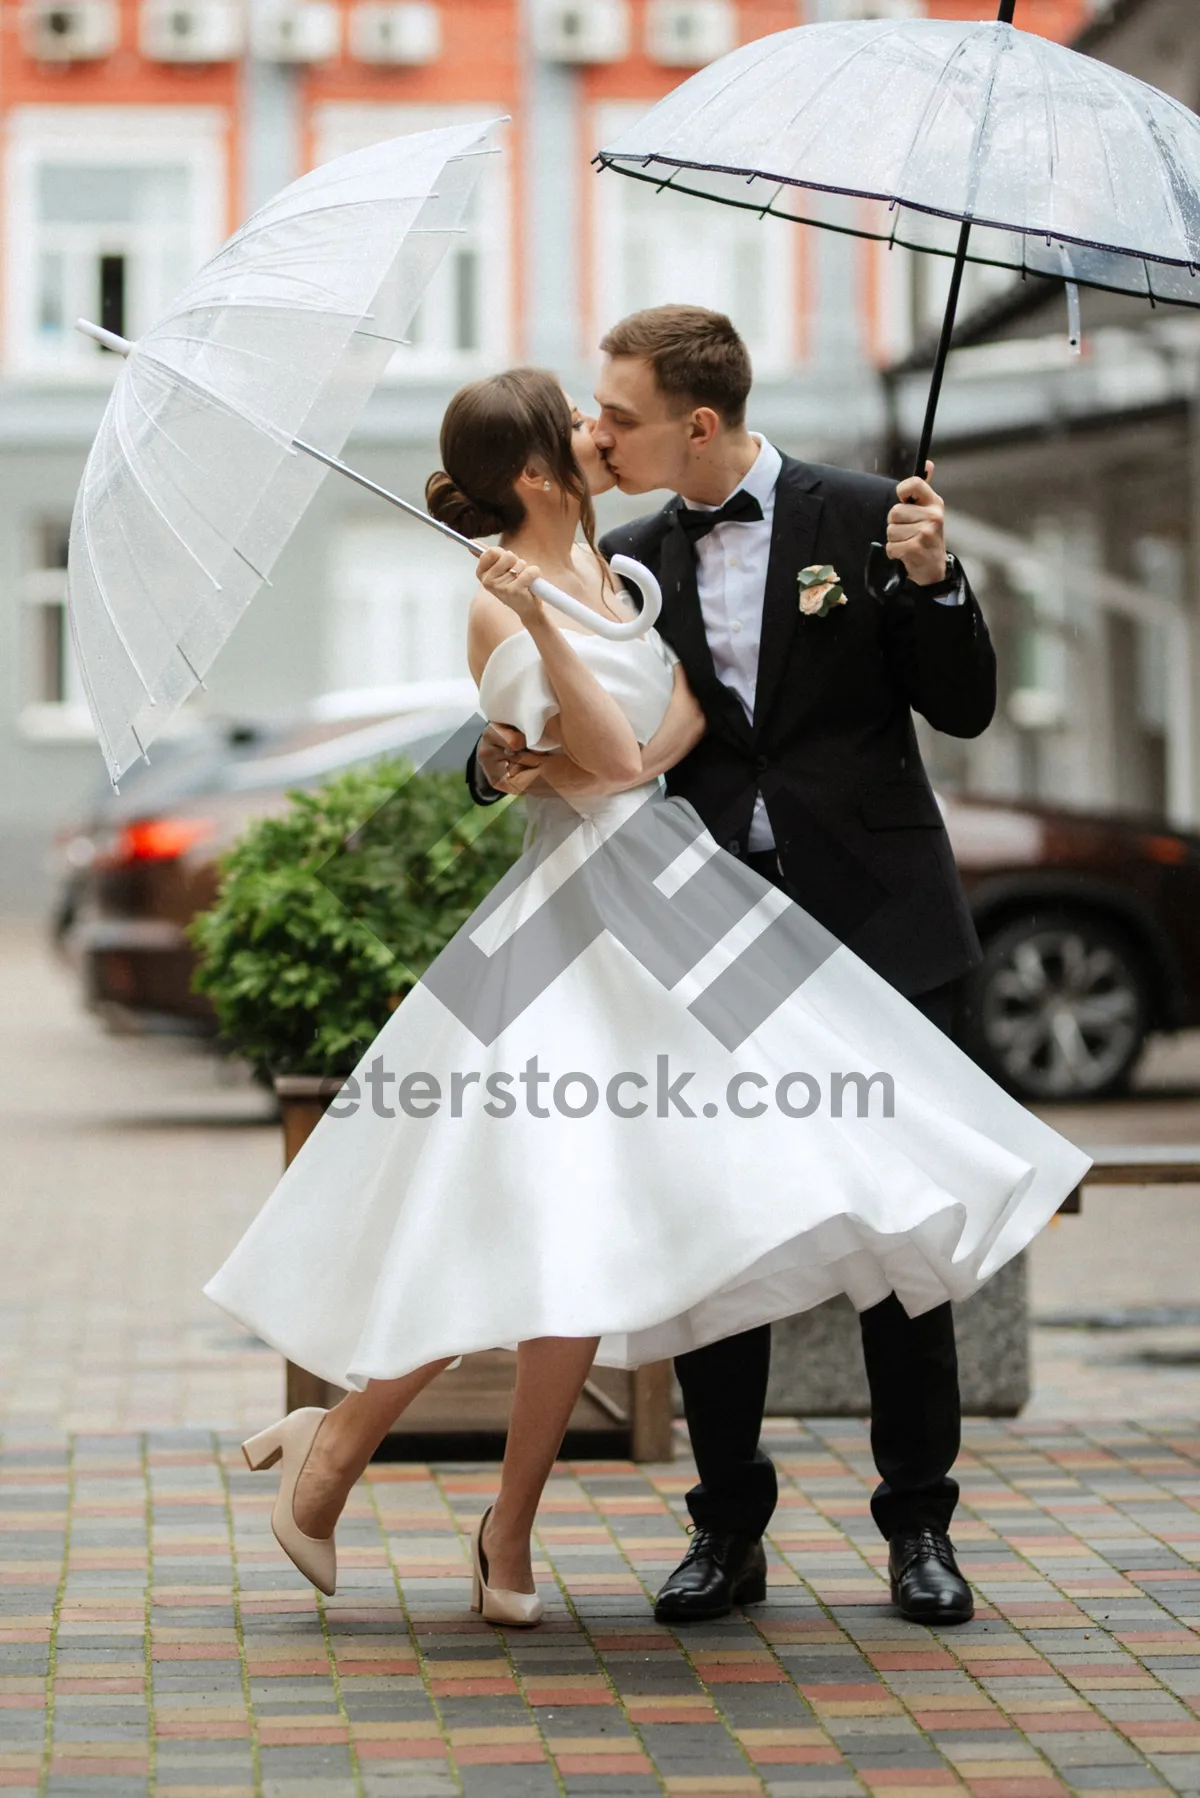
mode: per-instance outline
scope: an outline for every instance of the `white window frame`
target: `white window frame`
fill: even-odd
[[[377,513],[345,512],[331,530],[329,576],[331,604],[326,625],[325,683],[330,689],[366,692],[411,682],[449,680],[464,674],[468,610],[476,581],[471,564],[458,546],[432,536],[427,527],[381,507]]]
[[[512,359],[512,251],[511,180],[507,145],[483,159],[474,198],[477,217],[473,227],[481,270],[480,343],[471,351],[415,346],[397,351],[381,378],[386,385],[438,378],[465,380],[486,373]],[[495,119],[507,110],[501,103],[428,105],[328,101],[315,107],[312,118],[315,164],[387,139],[445,126]]]
[[[753,229],[764,234],[763,316],[766,334],[747,340],[757,378],[785,378],[795,374],[803,359],[803,325],[799,284],[800,227],[783,220],[766,218],[696,199],[694,206],[708,206],[716,221],[726,218],[730,232]],[[592,278],[593,316],[608,323],[630,311],[619,256],[630,179],[606,173],[593,183]],[[607,101],[593,108],[593,134],[596,147],[614,141],[650,109],[645,102]],[[714,303],[704,293],[688,291],[684,289],[660,295],[660,303],[675,302]],[[746,335],[743,321],[734,316],[733,323]]]
[[[50,352],[39,342],[36,318],[39,270],[38,173],[45,166],[187,167],[191,178],[192,198],[189,258],[193,273],[217,250],[227,233],[227,121],[223,110],[214,107],[25,105],[13,108],[9,116],[5,162],[7,176],[4,362],[6,373],[39,382],[86,386],[110,386],[115,374],[115,358],[102,356],[82,337]]]
[[[46,528],[67,528],[67,520],[31,515],[25,522],[23,534],[25,541],[24,565],[16,586],[19,607],[19,635],[18,648],[21,688],[17,725],[23,737],[35,740],[70,741],[94,738],[95,732],[70,632],[67,599],[67,569],[45,566],[37,548]],[[63,693],[57,700],[31,690],[33,654],[38,646],[30,640],[42,622],[34,615],[53,607],[61,612]]]
[[[954,262],[949,258],[867,240],[868,278],[874,283],[875,321],[872,349],[876,360],[885,364],[905,358],[919,343],[933,340],[941,329]],[[967,262],[958,311],[961,319],[1015,287],[1020,279],[1019,271]],[[913,282],[919,272],[924,288],[922,315],[917,318]]]

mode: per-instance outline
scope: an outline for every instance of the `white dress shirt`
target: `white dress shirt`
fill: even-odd
[[[705,631],[718,678],[737,695],[752,725],[762,621],[775,503],[775,490],[783,463],[779,452],[762,434],[750,433],[760,450],[748,473],[728,497],[744,489],[760,502],[762,520],[724,521],[696,541],[698,595]],[[761,791],[756,796],[746,847],[751,851],[771,850],[775,843]],[[946,605],[962,604],[964,596],[961,584],[949,594],[936,597]],[[714,510],[718,507],[700,505],[681,496],[683,506],[696,510]]]
[[[745,489],[762,507],[762,520],[720,523],[695,543],[698,594],[705,631],[718,678],[736,694],[752,724],[764,598],[773,522],[776,484],[783,465],[779,451],[760,434],[752,434],[759,445],[758,457],[735,492]],[[773,849],[774,840],[762,795],[757,793],[747,844],[751,851]],[[699,510],[718,510],[683,499],[683,505]]]

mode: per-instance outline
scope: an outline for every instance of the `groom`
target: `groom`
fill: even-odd
[[[678,654],[708,721],[707,735],[665,775],[668,792],[688,799],[718,841],[779,887],[947,1032],[953,1023],[957,980],[981,952],[912,726],[915,709],[936,729],[965,738],[984,731],[995,710],[995,660],[987,629],[964,573],[945,549],[942,502],[922,479],[902,483],[793,460],[744,427],[752,374],[747,350],[728,319],[698,307],[662,306],[631,315],[605,335],[595,440],[622,492],[675,491],[661,511],[611,531],[600,543],[605,556],[628,553],[657,573],[664,598],[657,629]],[[860,1315],[872,1409],[871,1444],[880,1478],[871,1511],[888,1544],[892,1597],[907,1620],[940,1625],[967,1621],[974,1607],[947,1533],[959,1490],[949,1473],[960,1447],[960,1413],[954,1328],[949,1302],[912,1320],[893,1294]],[[769,1371],[770,1327],[766,1324],[675,1359],[700,1481],[687,1495],[695,1530],[688,1554],[657,1595],[655,1617],[671,1623],[712,1618],[765,1596],[764,1530],[777,1502],[776,1470],[759,1445]],[[515,731],[489,725],[467,767],[468,786],[480,804],[522,787],[540,759]],[[867,593],[863,573],[870,542],[883,539],[906,578],[883,602]],[[801,606],[800,571],[827,565],[837,572],[846,602],[826,611]]]

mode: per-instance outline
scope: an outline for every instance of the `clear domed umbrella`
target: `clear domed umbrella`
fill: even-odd
[[[84,470],[73,513],[68,558],[68,614],[83,683],[113,786],[196,688],[273,566],[330,467],[480,555],[481,547],[345,465],[338,456],[460,226],[494,122],[448,126],[377,144],[321,165],[260,208],[186,286],[170,309],[136,344],[81,319],[79,328],[125,357]],[[610,623],[545,581],[536,585],[541,596],[604,635],[632,636],[653,624],[660,602],[647,571],[618,557],[613,565],[642,587],[645,604],[631,623]]]
[[[684,82],[595,158],[601,166],[660,187],[953,259],[952,277],[914,473],[924,474],[965,265],[969,261],[1064,281],[1073,300],[1082,285],[1178,304],[1200,306],[1200,118],[1175,99],[1123,72],[1013,26],[1015,0],[1001,0],[996,23],[931,20],[821,22],[786,30],[741,46]],[[848,196],[854,211],[837,218],[815,214],[805,193]],[[879,549],[871,564],[876,586],[901,578]]]

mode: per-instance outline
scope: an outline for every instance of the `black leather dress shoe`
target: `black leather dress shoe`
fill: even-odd
[[[672,1573],[656,1597],[654,1616],[657,1621],[674,1623],[712,1619],[726,1616],[737,1606],[761,1602],[766,1598],[766,1559],[761,1539],[736,1532],[697,1529],[685,1558]]]
[[[918,1531],[902,1532],[892,1536],[889,1543],[889,1572],[892,1599],[906,1620],[929,1625],[959,1624],[970,1620],[974,1613],[974,1603],[970,1589],[957,1567],[951,1542],[946,1532],[933,1528],[924,1528]]]

